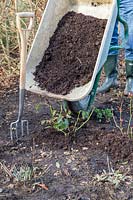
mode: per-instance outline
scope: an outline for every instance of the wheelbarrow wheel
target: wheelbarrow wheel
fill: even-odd
[[[90,95],[89,95],[84,98],[78,101],[73,101],[75,102],[69,101],[67,101],[67,105],[70,110],[74,113],[77,113],[81,110],[88,111],[89,107],[90,97]]]

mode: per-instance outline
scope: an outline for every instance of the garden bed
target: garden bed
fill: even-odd
[[[4,168],[0,164],[0,200],[18,200],[22,199],[27,200],[40,200],[44,199],[49,200],[118,200],[132,200],[133,196],[133,189],[132,185],[133,181],[133,141],[126,132],[129,118],[130,99],[121,96],[121,94],[124,89],[124,76],[121,76],[120,83],[120,88],[111,91],[105,95],[97,95],[94,105],[99,109],[108,109],[113,108],[116,121],[119,125],[120,119],[120,108],[121,102],[123,102],[122,115],[124,132],[123,134],[117,129],[113,120],[108,121],[104,119],[97,119],[94,114],[91,119],[77,134],[76,140],[72,139],[70,144],[66,139],[63,133],[61,133],[53,129],[46,129],[46,127],[41,125],[42,120],[50,118],[48,104],[56,108],[58,108],[57,102],[26,91],[26,98],[24,115],[23,119],[28,119],[29,121],[30,135],[20,137],[19,141],[10,142],[9,129],[10,123],[17,119],[18,105],[18,79],[15,77],[0,89],[0,162],[7,167],[10,172],[16,165],[17,171],[19,173],[19,167],[27,165],[32,169],[37,169],[36,174],[33,175],[30,180],[26,182],[16,181],[8,175]],[[37,183],[44,183],[49,190],[45,190],[45,189],[36,185]],[[114,175],[109,175],[109,162],[114,170]],[[116,182],[120,180],[121,180],[117,187],[115,186],[114,181],[117,176]],[[107,174],[102,174],[104,169]],[[100,181],[96,177],[98,174]]]

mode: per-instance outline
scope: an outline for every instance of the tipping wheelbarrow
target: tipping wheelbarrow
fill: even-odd
[[[28,90],[35,93],[62,100],[66,100],[73,110],[78,109],[82,109],[87,110],[92,103],[94,98],[97,86],[98,81],[100,76],[100,72],[104,63],[105,63],[109,49],[110,44],[118,11],[117,8],[117,4],[116,0],[62,0],[49,0],[45,9],[40,25],[28,56],[26,70],[26,90]],[[74,11],[78,13],[81,13],[102,19],[108,19],[101,44],[91,80],[86,84],[80,87],[76,87],[68,94],[64,95],[51,93],[46,90],[42,90],[34,80],[34,74],[36,67],[41,61],[45,51],[49,45],[49,41],[57,27],[58,23],[61,19],[68,11]]]
[[[125,23],[119,16],[119,0],[59,0],[48,0],[47,4],[34,40],[32,46],[28,55],[27,61],[23,71],[23,65],[20,71],[20,77],[20,84],[19,107],[19,111],[17,123],[21,123],[22,113],[23,108],[24,104],[24,91],[25,89],[34,93],[50,97],[61,100],[67,102],[69,107],[75,112],[82,110],[89,110],[90,107],[94,100],[103,64],[105,63],[107,57],[114,28],[117,16],[121,22],[125,25]],[[96,61],[92,77],[90,81],[86,84],[80,87],[76,87],[72,90],[71,90],[69,94],[64,95],[51,93],[45,89],[41,89],[35,81],[34,78],[34,72],[36,71],[36,67],[41,61],[43,57],[45,50],[48,48],[50,39],[53,35],[57,27],[58,23],[61,19],[68,11],[73,11],[87,15],[99,18],[100,19],[107,19],[107,22],[102,40],[99,51]],[[11,128],[12,131],[12,125]]]

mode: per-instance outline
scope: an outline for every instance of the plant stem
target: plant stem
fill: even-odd
[[[128,124],[127,133],[129,136],[129,131],[131,123],[133,113],[132,115],[132,98],[130,98],[130,116]]]
[[[75,129],[75,132],[81,129],[90,119],[95,109],[96,108],[93,108],[89,116],[86,121],[81,124],[81,126],[79,126],[79,127]]]
[[[131,127],[131,129],[130,138],[133,139],[133,127]]]
[[[122,100],[120,107],[120,128],[123,129],[122,122],[123,124],[122,113],[123,102]]]
[[[78,113],[77,119],[75,123],[73,128],[73,132],[76,132],[77,123],[78,123],[81,112],[80,110]]]
[[[116,121],[113,111],[112,109],[112,115],[116,128],[118,128],[123,135],[123,128],[119,126],[117,122]]]

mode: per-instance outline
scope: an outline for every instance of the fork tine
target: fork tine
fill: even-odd
[[[16,122],[12,122],[10,125],[10,135],[12,142],[14,138],[14,133],[15,135],[18,140],[18,132],[17,128],[18,130],[18,125],[16,124],[18,124],[17,120]]]
[[[15,132],[16,138],[18,141],[18,123],[20,122],[17,122],[16,125],[16,131]]]
[[[23,136],[24,136],[24,131],[26,128],[26,134],[29,135],[29,124],[28,120],[20,120],[22,121],[17,120],[16,122],[12,122],[10,125],[10,137],[13,142],[14,136],[15,134],[15,137],[18,141],[18,133],[19,127],[21,132],[20,134]]]
[[[21,123],[21,128],[22,136],[24,136],[24,132],[23,121],[25,120],[22,120]]]
[[[26,123],[27,135],[29,135],[29,124],[28,120],[24,120],[26,121]]]
[[[21,128],[22,136],[24,136],[24,126],[26,126],[26,134],[29,135],[29,129],[28,124],[28,120],[22,120],[21,123]]]
[[[10,126],[10,137],[13,142],[13,133],[12,128],[13,130],[12,125],[14,123],[11,123]]]

